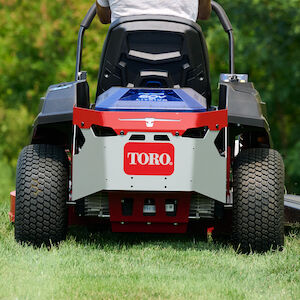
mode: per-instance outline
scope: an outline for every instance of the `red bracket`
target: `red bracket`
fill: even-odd
[[[142,193],[144,192],[130,193],[110,192],[109,195],[110,219],[113,232],[141,232],[164,233],[185,233],[187,229],[188,219],[189,214],[191,193]],[[155,200],[156,212],[155,216],[148,216],[143,214],[144,201],[147,197]],[[123,216],[122,211],[122,198],[133,198],[133,206],[132,215],[128,216]],[[165,201],[168,199],[176,199],[177,203],[176,216],[168,216],[165,211]]]
[[[10,222],[14,223],[15,221],[15,203],[16,195],[16,191],[12,191],[10,194],[10,209],[9,216]]]

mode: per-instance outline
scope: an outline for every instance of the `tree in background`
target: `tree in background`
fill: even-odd
[[[74,75],[77,32],[81,20],[94,1],[59,0],[55,1],[45,0],[28,1],[2,0],[0,4],[0,157],[1,165],[5,164],[15,168],[19,151],[28,141],[33,120],[38,111],[39,98],[44,95],[48,86],[54,83],[73,80]],[[236,39],[236,70],[240,73],[248,73],[267,105],[269,118],[274,145],[284,157],[287,173],[286,184],[289,192],[300,193],[300,86],[300,0],[283,1],[279,0],[234,0],[222,0],[221,4],[225,9],[233,25]],[[214,15],[210,20],[201,24],[208,43],[213,91],[217,96],[218,75],[227,71],[227,37],[217,19]],[[101,50],[108,27],[95,20],[86,36],[83,59],[84,67],[88,72],[92,99],[95,92],[97,75]]]
[[[237,0],[233,1],[222,0],[222,4],[225,8],[233,25],[236,41],[236,71],[242,73],[248,73],[256,88],[260,93],[263,100],[267,103],[268,117],[270,124],[274,147],[280,151],[284,159],[286,168],[286,185],[289,192],[300,194],[300,67],[300,0],[283,1],[275,0],[253,0],[249,1]],[[213,83],[217,81],[218,73],[225,71],[227,66],[222,58],[226,57],[225,36],[221,34],[222,30],[214,18],[203,26],[208,40]]]

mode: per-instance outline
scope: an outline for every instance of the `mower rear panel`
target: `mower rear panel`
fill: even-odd
[[[75,107],[73,123],[77,128],[76,132],[82,136],[83,144],[74,148],[72,160],[72,201],[77,201],[100,192],[108,192],[107,196],[109,204],[109,215],[113,231],[164,232],[185,232],[190,212],[190,204],[193,192],[208,198],[211,202],[218,201],[222,203],[226,203],[226,186],[227,164],[226,151],[220,151],[215,143],[219,134],[223,135],[227,128],[227,110],[217,110],[207,111],[205,99],[193,91],[194,99],[183,90],[177,89],[121,89],[113,88],[100,96],[95,106],[96,110],[85,109]],[[132,202],[130,212],[121,209],[129,198]],[[168,201],[173,208],[172,215],[167,215]],[[150,216],[144,213],[147,207],[153,208]],[[193,131],[198,132],[197,137],[188,134]],[[224,136],[222,149],[226,149]],[[88,200],[84,200],[85,206],[89,207]],[[212,168],[215,172],[204,172]],[[111,134],[107,137],[108,127]],[[153,201],[150,206],[146,202]],[[125,106],[129,102],[131,106]]]

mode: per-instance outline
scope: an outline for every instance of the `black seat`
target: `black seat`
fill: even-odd
[[[207,49],[203,34],[199,25],[186,19],[169,16],[165,16],[143,15],[144,16],[125,17],[118,20],[111,25],[103,48],[98,81],[97,93],[96,98],[102,93],[113,86],[134,87],[190,87],[205,97],[209,107],[211,100],[211,95]]]

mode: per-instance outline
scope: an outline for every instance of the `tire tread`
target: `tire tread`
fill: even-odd
[[[40,144],[33,144],[25,147],[20,154],[17,165],[16,194],[15,233],[15,239],[19,242],[24,242],[36,245],[40,245],[44,243],[48,245],[51,243],[55,244],[65,239],[67,226],[67,213],[66,202],[68,194],[68,162],[64,149],[54,145]]]
[[[283,211],[284,213],[284,165],[281,157],[279,153],[273,149],[261,148],[255,148],[242,151],[235,160],[233,170],[233,228],[232,239],[235,247],[240,247],[241,252],[247,252],[252,251],[263,252],[283,246],[284,240]]]

